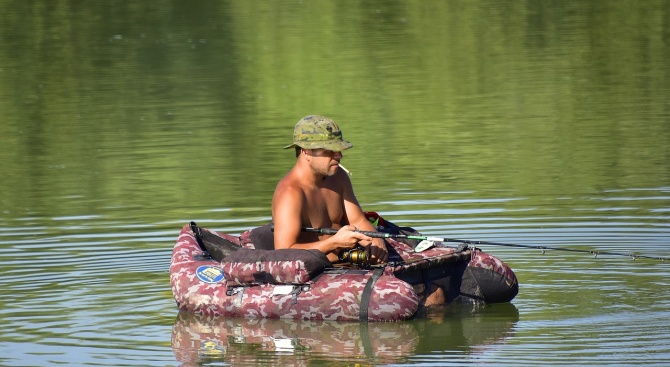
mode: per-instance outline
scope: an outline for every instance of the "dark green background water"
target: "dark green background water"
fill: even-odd
[[[185,352],[169,342],[180,329],[202,336],[225,323],[179,318],[170,293],[167,270],[171,249],[181,226],[190,220],[231,234],[268,221],[273,187],[294,162],[293,151],[280,149],[291,141],[293,125],[306,114],[322,114],[335,119],[355,146],[343,157],[363,206],[428,234],[460,238],[670,256],[670,3],[663,1],[207,1],[4,1],[0,1],[0,195],[0,365],[174,365],[200,363],[376,364],[633,365],[663,365],[670,356],[668,333],[670,269],[668,262],[582,255],[491,247],[483,248],[511,264],[522,284],[512,308],[452,309],[430,318],[373,329],[288,322],[232,326],[232,330],[256,330],[267,335],[263,342],[241,337],[222,354],[203,357],[198,348]],[[283,351],[279,339],[312,347]],[[320,350],[317,345],[339,345],[341,352]]]

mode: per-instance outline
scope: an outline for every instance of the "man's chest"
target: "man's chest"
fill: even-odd
[[[308,214],[310,221],[313,225],[331,225],[335,223],[339,224],[344,212],[342,194],[333,188],[324,187],[312,190],[306,195],[305,210]]]

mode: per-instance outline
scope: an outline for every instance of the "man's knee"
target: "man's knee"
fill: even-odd
[[[427,289],[426,285],[422,284],[415,285],[414,289],[417,294],[421,299],[420,304],[426,307],[437,306],[441,306],[446,304],[446,298],[443,289],[434,283],[431,283]]]

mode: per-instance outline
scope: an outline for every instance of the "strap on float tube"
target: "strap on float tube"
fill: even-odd
[[[670,258],[664,257],[632,254],[628,253],[588,250],[575,249],[571,248],[551,247],[532,245],[527,245],[493,242],[447,238],[441,238],[435,237],[385,233],[383,232],[363,231],[357,230],[356,232],[375,238],[384,238],[403,239],[422,240],[442,242],[454,242],[472,245],[485,245],[540,249],[544,255],[545,250],[551,250],[584,253],[588,253],[596,257],[599,255],[605,255],[624,256],[629,257],[635,260],[639,258],[660,260],[662,262],[666,262]],[[334,235],[338,230],[331,228],[320,228],[302,227],[301,231],[330,235]]]
[[[369,304],[373,289],[377,281],[381,276],[385,270],[382,268],[376,268],[373,272],[371,276],[368,280],[364,288],[361,298],[359,316],[360,321],[368,321],[369,309]]]
[[[201,228],[193,221],[192,220],[189,224],[191,230],[194,234],[197,243],[203,252],[208,252],[203,242],[202,238],[203,236]]]

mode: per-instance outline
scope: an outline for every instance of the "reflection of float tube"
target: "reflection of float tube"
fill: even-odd
[[[421,338],[416,348],[416,354],[427,353],[444,350],[455,350],[470,351],[475,346],[484,346],[500,342],[511,335],[512,330],[519,319],[518,309],[511,303],[506,303],[486,305],[468,302],[464,303],[454,303],[448,306],[447,310],[443,309],[436,309],[428,312],[425,316],[412,322],[420,336],[427,335]]]
[[[364,357],[375,363],[401,363],[413,355],[445,350],[472,350],[474,346],[484,346],[499,342],[509,336],[519,318],[518,309],[511,303],[491,305],[474,304],[470,302],[431,309],[422,318],[407,322],[383,323],[366,323],[281,319],[258,319],[226,318],[180,312],[175,321],[172,331],[172,348],[177,360],[190,365],[208,361],[221,361],[225,359],[228,363],[257,363],[261,351],[275,354],[279,365],[293,365],[297,355],[304,362],[306,354],[341,361],[347,358],[354,358],[364,364]]]
[[[258,358],[258,350],[277,353],[278,358],[282,358],[282,364],[292,365],[290,358],[298,352],[303,360],[305,352],[321,357],[333,357],[337,359],[356,357],[373,357],[375,362],[392,363],[402,362],[408,356],[414,353],[415,347],[419,341],[419,335],[410,322],[384,323],[366,323],[281,319],[259,319],[225,318],[180,312],[173,326],[172,333],[172,348],[178,361],[190,364],[200,362],[204,359],[225,360],[229,362],[251,362]],[[219,354],[207,352],[212,350],[217,350]]]

